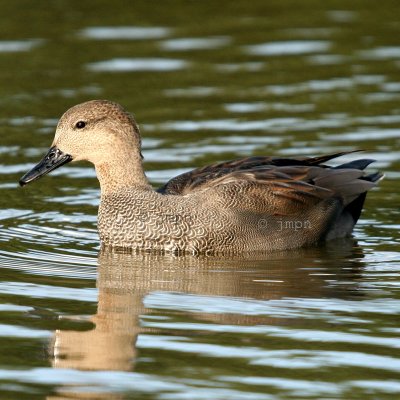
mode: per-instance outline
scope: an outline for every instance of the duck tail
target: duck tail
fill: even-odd
[[[355,224],[359,218],[365,202],[367,191],[365,191],[352,201],[344,207],[344,212],[348,212],[352,217]],[[376,160],[370,159],[358,159],[335,167],[335,169],[354,169],[363,170],[369,165]],[[373,186],[383,178],[384,174],[380,172],[376,172],[371,174],[365,175],[358,179],[373,183]]]

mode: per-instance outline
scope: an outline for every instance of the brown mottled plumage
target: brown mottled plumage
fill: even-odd
[[[98,218],[98,227],[102,245],[132,249],[198,253],[233,253],[289,249],[315,244],[324,240],[350,235],[359,217],[367,191],[383,176],[378,173],[366,175],[363,171],[373,160],[360,159],[334,168],[323,163],[347,153],[340,153],[314,158],[303,158],[253,157],[215,164],[191,171],[174,178],[158,190],[152,188],[143,172],[140,131],[133,117],[118,104],[104,100],[95,100],[74,106],[64,114],[58,124],[53,146],[41,162],[20,180],[21,185],[27,184],[69,161],[88,160],[94,164],[101,187],[101,199]]]

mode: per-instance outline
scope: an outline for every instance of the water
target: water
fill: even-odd
[[[397,399],[400,392],[399,323],[400,301],[399,185],[400,171],[400,82],[399,8],[396,1],[370,2],[320,1],[204,1],[124,2],[120,0],[72,3],[62,0],[55,2],[3,2],[0,47],[1,134],[0,153],[0,399],[8,399],[301,399]],[[82,163],[65,166],[33,185],[21,190],[16,181],[42,156],[51,143],[57,118],[71,105],[96,97],[118,101],[135,114],[142,130],[146,171],[155,186],[195,166],[240,156],[272,154],[286,156],[311,155],[362,148],[387,178],[369,195],[364,213],[355,231],[355,239],[336,242],[320,248],[240,258],[204,258],[100,253],[95,219],[100,195],[92,166]]]

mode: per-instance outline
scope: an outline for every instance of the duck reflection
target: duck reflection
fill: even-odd
[[[177,257],[166,255],[142,254],[128,254],[103,251],[99,253],[97,286],[99,291],[97,313],[91,318],[94,328],[88,331],[74,331],[60,330],[56,331],[51,350],[53,367],[81,370],[92,370],[132,371],[137,355],[136,344],[139,333],[147,332],[157,333],[155,328],[141,328],[139,318],[151,310],[145,308],[144,303],[145,297],[154,292],[173,292],[193,294],[210,297],[217,303],[221,296],[265,300],[288,298],[320,298],[325,297],[348,298],[360,295],[355,284],[362,273],[362,250],[351,240],[336,242],[322,248],[303,249],[282,253],[272,253],[268,255],[255,255],[244,257],[211,258],[207,257]],[[255,324],[296,324],[296,318],[278,318],[266,315],[250,316],[239,310],[225,313],[196,313],[190,317],[221,323],[244,325]],[[87,391],[81,396],[74,390],[74,398],[102,398],[99,392],[91,397]],[[112,397],[109,393],[103,398],[119,399],[118,395]],[[64,399],[61,395],[50,399]],[[345,282],[344,286],[340,286],[340,281]],[[333,280],[338,284],[332,285]]]

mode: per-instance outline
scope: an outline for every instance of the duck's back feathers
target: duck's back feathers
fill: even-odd
[[[173,178],[158,190],[159,193],[165,194],[182,195],[187,193],[194,189],[209,183],[213,180],[236,171],[240,171],[258,169],[264,166],[286,167],[289,166],[319,166],[323,163],[348,153],[342,152],[323,156],[308,158],[286,158],[262,156],[254,157],[250,157],[223,162],[216,163],[192,170]]]
[[[184,195],[199,189],[213,186],[217,183],[241,177],[242,181],[246,177],[252,180],[279,180],[284,174],[286,179],[306,182],[318,186],[331,188],[349,181],[350,177],[358,178],[370,182],[377,182],[383,175],[379,173],[365,175],[362,171],[375,160],[368,159],[359,159],[333,167],[322,164],[332,159],[354,152],[350,151],[331,154],[317,157],[301,158],[257,157],[251,157],[224,162],[216,163],[189,171],[173,178],[157,190],[160,194],[173,195]],[[371,186],[365,185],[365,192]]]

